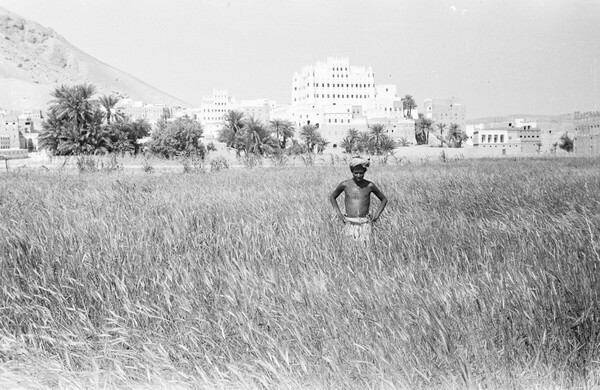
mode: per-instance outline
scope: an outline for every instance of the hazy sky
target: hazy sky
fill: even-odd
[[[290,102],[292,74],[303,66],[325,60],[329,56],[348,56],[351,64],[373,66],[377,84],[396,84],[400,95],[413,94],[419,107],[427,97],[458,97],[466,105],[468,118],[513,114],[553,114],[600,109],[600,0],[413,0],[70,0],[0,0],[0,6],[52,28],[73,44],[93,56],[171,94],[196,105],[215,88],[227,88],[237,99],[270,98],[286,104]]]

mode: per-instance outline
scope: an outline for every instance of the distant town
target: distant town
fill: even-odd
[[[371,67],[351,65],[348,58],[329,57],[323,62],[305,66],[293,74],[291,85],[291,101],[287,104],[279,104],[273,100],[262,98],[238,101],[224,89],[214,89],[211,96],[204,96],[199,107],[170,107],[164,104],[149,104],[127,98],[120,101],[118,110],[132,120],[142,119],[154,126],[161,120],[175,120],[182,117],[188,117],[202,123],[205,141],[217,141],[226,113],[232,110],[243,112],[245,116],[266,123],[273,120],[288,120],[299,128],[306,125],[316,126],[330,148],[338,148],[349,130],[366,131],[374,124],[384,125],[386,134],[396,141],[397,145],[410,146],[418,143],[433,146],[444,146],[444,132],[451,128],[458,129],[465,134],[464,148],[473,148],[477,155],[489,157],[548,154],[556,153],[557,147],[564,138],[572,140],[572,153],[585,156],[600,156],[600,112],[576,112],[553,116],[533,116],[490,118],[478,123],[466,119],[467,108],[458,97],[432,97],[416,103],[410,94],[400,94],[394,84],[376,84],[375,72]],[[0,154],[7,158],[25,158],[28,151],[37,150],[37,139],[45,119],[41,108],[18,111],[7,109],[0,111]],[[416,141],[419,132],[424,134],[420,142]]]

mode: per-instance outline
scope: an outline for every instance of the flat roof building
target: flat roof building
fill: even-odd
[[[574,152],[587,156],[600,156],[600,111],[590,111],[588,112],[575,112],[574,115],[575,134],[574,145]]]

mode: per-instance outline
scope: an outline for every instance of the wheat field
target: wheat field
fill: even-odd
[[[600,388],[600,173],[599,159],[550,158],[544,159],[465,160],[404,164],[376,164],[366,173],[389,198],[388,206],[374,229],[373,246],[363,249],[344,240],[326,197],[340,181],[351,177],[344,163],[318,166],[223,169],[212,173],[154,172],[1,172],[0,185],[0,388],[235,388],[280,389]]]

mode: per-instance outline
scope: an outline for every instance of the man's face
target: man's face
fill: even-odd
[[[364,167],[358,166],[356,167],[355,167],[351,170],[353,175],[354,180],[357,182],[363,181],[366,170]]]

